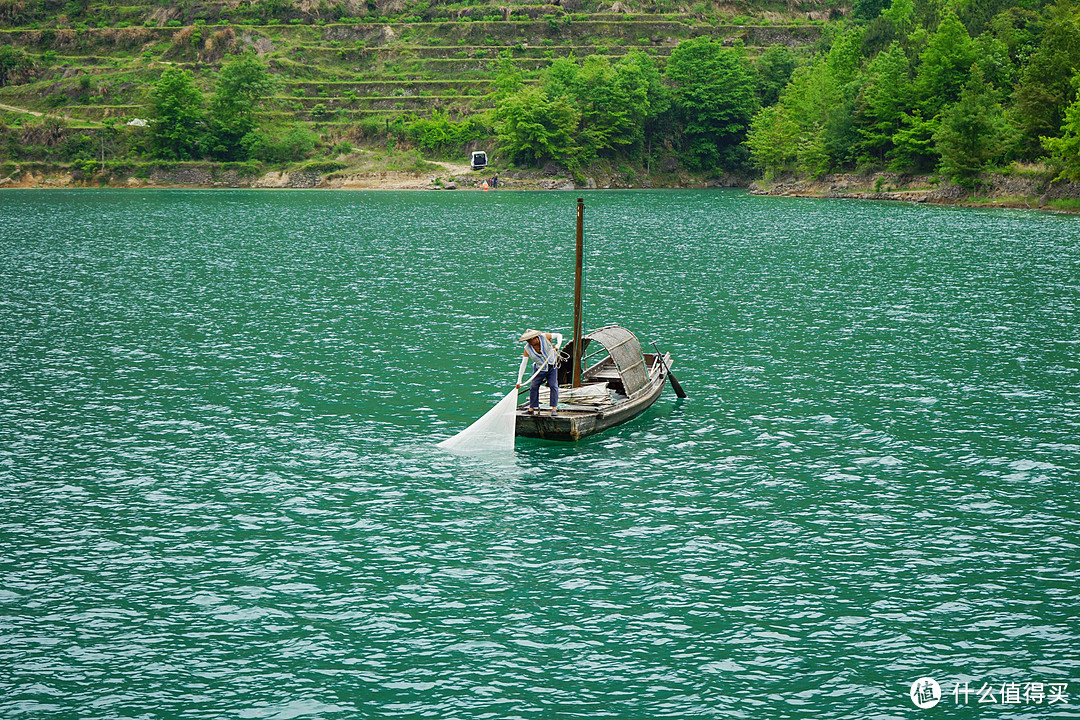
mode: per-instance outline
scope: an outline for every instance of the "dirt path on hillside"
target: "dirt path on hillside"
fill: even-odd
[[[458,176],[471,175],[473,172],[470,164],[460,164],[441,161],[436,161],[432,164],[436,164],[446,169],[451,176]]]
[[[13,112],[28,114],[35,117],[47,117],[45,116],[56,117],[68,121],[81,123],[89,125],[103,125],[99,122],[83,118],[77,118],[64,114],[43,113],[26,108],[0,103],[0,110],[7,110]]]
[[[0,103],[0,109],[21,113],[29,114],[38,117],[42,117],[43,113],[38,112],[27,109]]]

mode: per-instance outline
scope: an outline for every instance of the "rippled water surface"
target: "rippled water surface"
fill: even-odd
[[[900,718],[955,713],[954,682],[977,688],[984,683],[1070,683],[1068,702],[995,706],[1010,718],[1065,718],[1080,712],[1080,220],[1046,214],[753,197],[739,192],[606,192],[587,195],[588,327],[618,322],[673,353],[688,400],[666,394],[638,420],[575,446],[522,439],[510,464],[462,460],[432,448],[488,409],[514,383],[521,330],[571,324],[573,194],[124,191],[6,191],[0,197],[0,566],[0,716],[115,718]],[[908,695],[913,679],[934,676],[947,694],[938,710],[917,710]]]

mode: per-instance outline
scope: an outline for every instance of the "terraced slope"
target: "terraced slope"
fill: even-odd
[[[745,44],[751,56],[773,43],[806,48],[821,38],[822,22],[809,19],[815,11],[790,13],[777,22],[759,17],[755,23],[734,14],[570,12],[559,6],[525,4],[427,7],[423,21],[403,4],[394,15],[369,13],[362,21],[328,21],[312,2],[276,3],[286,8],[269,22],[253,23],[222,5],[176,6],[134,2],[117,8],[91,2],[78,21],[61,13],[34,22],[35,27],[5,27],[2,41],[26,50],[34,65],[21,82],[0,88],[1,103],[42,113],[55,111],[90,124],[110,118],[123,120],[140,115],[150,85],[166,65],[188,67],[206,88],[226,54],[249,48],[264,56],[279,84],[266,112],[313,124],[321,131],[346,129],[364,121],[369,131],[397,115],[444,109],[458,116],[489,108],[490,83],[500,53],[508,53],[529,78],[535,78],[556,56],[602,54],[617,58],[636,48],[662,59],[682,40],[705,35]]]

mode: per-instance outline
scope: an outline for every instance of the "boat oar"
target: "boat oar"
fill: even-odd
[[[663,365],[673,389],[678,398],[686,398],[687,395],[671,371],[664,358],[663,354],[654,341],[652,344],[657,353],[657,357]]]

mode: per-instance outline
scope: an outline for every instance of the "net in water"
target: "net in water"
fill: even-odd
[[[517,390],[513,389],[502,400],[475,422],[460,433],[437,444],[442,449],[454,452],[470,454],[481,454],[513,452],[514,448],[517,396]]]

